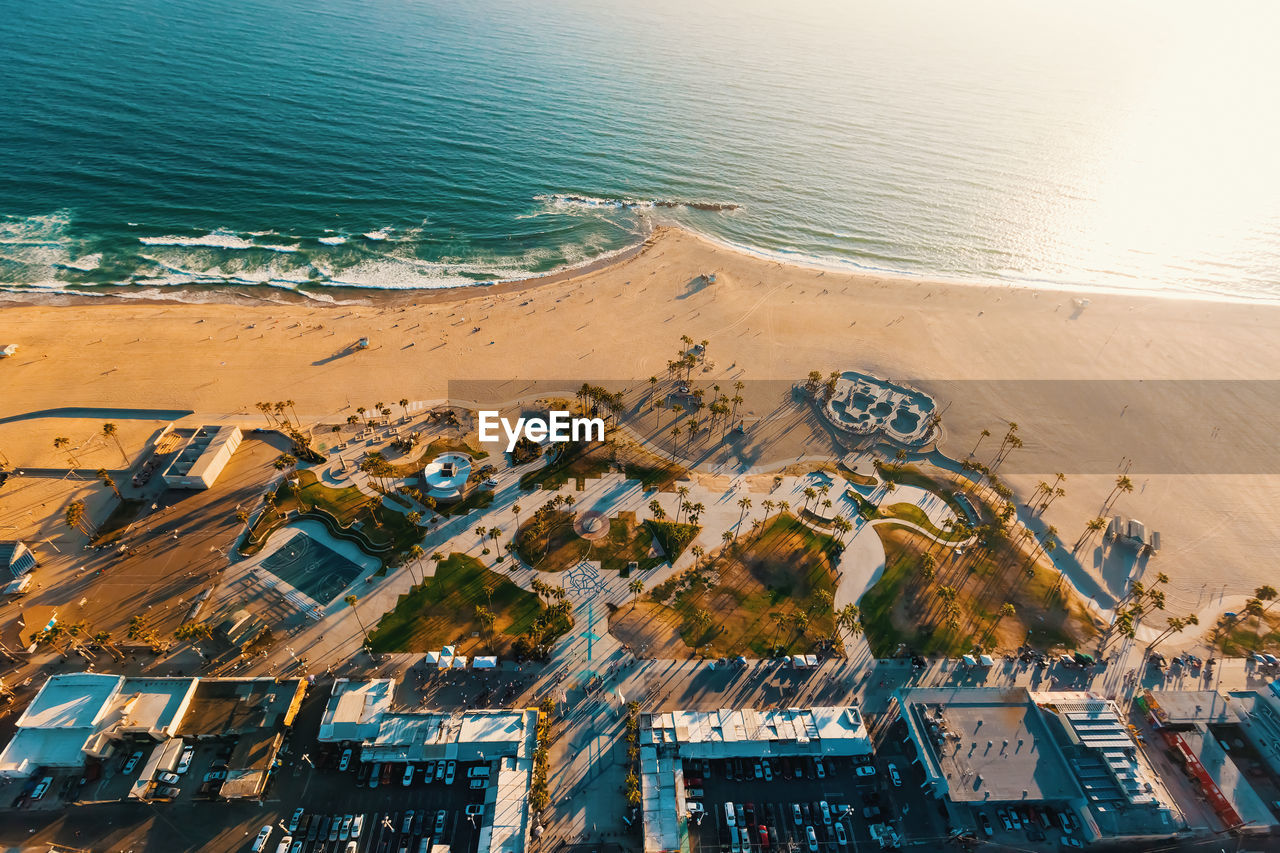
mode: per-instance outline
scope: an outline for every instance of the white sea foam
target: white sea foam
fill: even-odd
[[[299,249],[295,246],[276,244],[260,244],[228,231],[218,230],[204,235],[190,236],[167,235],[156,237],[138,237],[140,243],[150,246],[199,247],[233,250],[242,250],[259,249],[282,253],[294,253]]]
[[[646,210],[658,208],[683,208],[717,212],[737,211],[741,206],[733,203],[686,200],[658,199],[638,199],[622,197],[600,197],[562,193],[536,195],[533,199],[558,208],[582,208],[586,209],[599,208],[636,209]]]
[[[390,238],[390,229],[380,229],[375,231],[365,232],[362,236],[365,238],[372,241],[384,241]]]
[[[318,238],[318,242],[327,245],[341,245],[347,242],[348,238],[346,236],[338,235]]]

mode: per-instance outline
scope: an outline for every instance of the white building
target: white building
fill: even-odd
[[[479,710],[450,713],[393,710],[394,682],[389,679],[362,681],[339,679],[334,683],[317,738],[322,742],[359,742],[361,759],[367,762],[398,763],[450,760],[461,762],[488,762],[492,770],[479,835],[479,853],[521,853],[526,849],[531,830],[528,797],[531,788],[538,710]]]
[[[752,758],[782,756],[854,756],[871,754],[873,746],[858,709],[847,705],[775,710],[725,709],[714,711],[678,711],[641,715],[639,736],[641,791],[644,820],[644,850],[648,853],[680,850],[687,832],[686,800],[682,761],[688,759]]]
[[[208,489],[212,486],[242,441],[242,433],[237,426],[201,426],[192,436],[161,476],[168,487],[186,489]]]
[[[18,578],[28,573],[38,566],[35,556],[22,542],[14,540],[0,541],[0,577],[6,572],[10,578]]]

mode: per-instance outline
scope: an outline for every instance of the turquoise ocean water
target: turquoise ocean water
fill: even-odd
[[[1280,6],[1269,3],[1029,3],[1024,0],[841,2],[534,0],[239,0],[233,4],[186,0],[0,0],[0,288],[147,295],[269,285],[323,296],[334,287],[427,288],[526,276],[581,262],[635,243],[656,223],[673,222],[754,251],[847,266],[970,279],[1280,298],[1280,51]]]

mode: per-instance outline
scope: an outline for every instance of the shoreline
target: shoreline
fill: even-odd
[[[919,273],[863,265],[851,260],[813,257],[746,246],[681,225],[655,224],[643,239],[574,265],[528,276],[473,284],[416,288],[355,287],[347,285],[286,287],[269,283],[238,285],[100,285],[101,290],[10,290],[0,283],[0,310],[11,305],[45,306],[102,304],[108,302],[142,305],[208,304],[293,305],[334,308],[356,306],[426,304],[468,299],[481,294],[505,295],[590,275],[625,263],[644,253],[669,231],[682,234],[728,252],[786,268],[869,278],[888,283],[917,284],[1031,292],[1063,293],[1079,297],[1126,297],[1200,303],[1259,306],[1280,306],[1280,295],[1255,297],[1189,290],[1165,290],[1149,287],[1120,288],[1093,284],[1032,280],[979,279],[933,272]],[[140,290],[174,294],[171,298],[148,295],[127,295]]]

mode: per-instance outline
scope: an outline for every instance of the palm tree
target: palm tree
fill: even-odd
[[[292,413],[294,421],[300,426],[300,419],[296,413],[295,402],[291,399],[285,401],[285,405],[289,408]]]
[[[398,402],[402,409],[404,413],[404,418],[407,423],[409,419],[407,408],[409,401],[407,398],[401,398]]]
[[[424,549],[419,544],[414,544],[409,550],[408,555],[411,561],[416,563],[425,553]],[[421,583],[418,579],[414,577],[415,583]],[[410,571],[412,578],[413,576],[412,567]]]
[[[121,455],[125,466],[127,467],[129,463],[129,459],[122,446],[118,437],[118,428],[116,424],[108,422],[103,424],[102,431],[102,435],[106,438],[110,438],[114,440]]]
[[[418,526],[422,519],[422,514],[416,511],[412,511],[406,515],[406,519],[415,527]]]
[[[519,518],[521,510],[521,506],[517,503],[512,505],[511,510],[516,517],[517,523],[517,529],[519,528],[520,522]]]
[[[751,498],[747,496],[744,496],[738,500],[737,504],[740,508],[740,516],[738,526],[740,527],[745,514],[752,506]]]
[[[697,569],[699,561],[706,551],[699,545],[694,544],[691,549],[691,552],[694,558],[694,569]]]
[[[97,470],[96,475],[103,485],[111,489],[119,500],[123,501],[123,497],[110,473],[104,467]]]
[[[973,450],[969,453],[968,458],[972,458],[977,452],[980,445],[985,438],[990,436],[991,434],[989,430],[984,428],[981,432]]]
[[[684,504],[688,503],[686,499],[690,493],[689,487],[685,486],[680,486],[677,488],[678,504],[676,522],[679,523],[681,515],[680,511],[684,508]]]
[[[349,594],[344,597],[344,601],[352,610],[361,629],[364,639],[364,644],[367,648],[369,644],[369,638],[366,630],[356,608],[358,597],[354,594]]]
[[[80,465],[69,448],[70,441],[67,437],[59,436],[53,440],[53,445],[56,450],[65,450],[73,468]]]
[[[479,525],[474,530],[478,538],[478,543],[482,545],[487,537],[488,535],[488,530],[484,525]]]
[[[817,497],[817,491],[812,487],[806,487],[802,493],[805,499],[804,508],[806,511],[810,502]]]
[[[297,464],[297,459],[293,455],[286,453],[282,453],[274,460],[273,465],[277,470],[282,471]]]
[[[273,426],[275,422],[272,415],[270,404],[265,402],[257,402],[254,407],[264,414],[269,426]]]
[[[862,634],[861,612],[857,605],[851,603],[846,605],[836,612],[835,623],[838,632],[842,630],[846,632],[852,637]]]
[[[637,578],[630,581],[628,588],[633,597],[632,605],[632,609],[634,609],[635,604],[640,594],[642,594],[645,588],[644,580]]]
[[[653,519],[659,521],[665,518],[665,511],[657,499],[652,499],[648,505]]]
[[[64,520],[67,526],[77,529],[84,533],[89,534],[85,520],[86,516],[85,501],[77,499],[69,503],[64,514]]]
[[[853,526],[851,522],[842,516],[837,516],[832,523],[833,528],[837,534],[837,541],[843,544],[845,536],[852,530]]]

